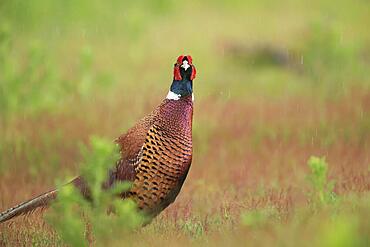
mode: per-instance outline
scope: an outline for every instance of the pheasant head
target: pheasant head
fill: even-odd
[[[180,55],[174,65],[174,70],[173,81],[168,94],[167,99],[177,100],[181,98],[186,96],[193,95],[193,81],[196,76],[196,69],[192,62],[192,57],[189,55]]]

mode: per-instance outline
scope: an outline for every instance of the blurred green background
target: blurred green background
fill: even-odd
[[[185,1],[163,0],[111,1],[85,0],[46,1],[1,0],[0,8],[0,208],[4,209],[53,186],[55,179],[77,173],[82,157],[79,145],[87,143],[92,134],[112,140],[153,109],[165,96],[172,80],[172,67],[178,55],[190,54],[197,69],[197,77],[194,82],[195,104],[193,133],[194,141],[194,160],[192,169],[176,204],[168,209],[158,220],[144,231],[144,245],[151,245],[154,233],[164,243],[193,243],[194,237],[202,236],[205,243],[222,243],[230,238],[206,234],[226,232],[231,235],[236,228],[235,244],[244,243],[244,236],[250,236],[251,245],[292,244],[285,239],[301,242],[315,238],[324,246],[345,246],[352,241],[362,244],[369,240],[363,233],[370,228],[364,220],[369,215],[370,85],[370,31],[370,2],[365,0],[259,1],[223,0]],[[312,207],[307,192],[307,160],[311,155],[326,156],[329,164],[328,176],[337,182],[332,189],[345,203],[316,213],[306,230],[304,225],[309,214],[300,212]],[[34,232],[13,229],[21,238],[54,246],[52,237],[39,237],[37,226]],[[332,225],[338,225],[344,241],[335,242]],[[343,212],[338,218],[331,222],[332,212]],[[174,232],[175,238],[167,239],[167,232]],[[9,231],[4,239],[15,237]],[[359,212],[354,217],[348,208]],[[239,226],[240,219],[248,228]]]
[[[113,81],[112,91],[121,93],[121,97],[138,92],[155,96],[163,95],[171,79],[171,66],[177,56],[184,53],[193,55],[199,72],[196,88],[197,98],[202,99],[213,96],[218,99],[240,98],[265,96],[270,97],[284,97],[288,94],[307,94],[317,87],[321,87],[328,98],[345,92],[349,83],[368,87],[367,70],[369,59],[369,42],[370,36],[366,23],[369,23],[369,3],[365,1],[315,1],[286,1],[280,2],[267,0],[259,1],[175,1],[171,0],[151,1],[55,1],[5,1],[1,2],[2,50],[2,106],[11,108],[15,99],[7,99],[15,87],[5,80],[17,80],[14,70],[27,75],[26,66],[39,68],[34,64],[39,63],[46,67],[43,75],[38,75],[47,82],[19,82],[17,91],[31,108],[27,94],[36,94],[34,87],[40,87],[49,93],[43,96],[51,99],[37,99],[47,105],[56,99],[63,104],[75,90],[86,97],[98,83],[105,87]],[[37,71],[27,71],[32,74]]]

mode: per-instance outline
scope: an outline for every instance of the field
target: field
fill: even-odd
[[[193,129],[194,150],[192,167],[177,200],[145,228],[132,229],[131,223],[118,224],[112,216],[106,217],[93,209],[85,216],[93,233],[77,222],[74,214],[69,215],[65,209],[78,212],[74,206],[63,204],[50,210],[35,213],[0,225],[0,246],[80,246],[89,244],[98,246],[370,246],[370,51],[370,3],[366,1],[325,0],[276,2],[271,0],[255,1],[201,1],[118,1],[106,2],[95,0],[64,1],[60,3],[42,0],[32,2],[3,0],[0,4],[0,211],[48,190],[80,173],[88,163],[98,162],[90,157],[100,157],[106,153],[94,149],[94,138],[105,145],[125,131],[159,104],[167,93],[172,79],[173,64],[179,54],[192,54],[198,77],[194,80],[195,106]]]

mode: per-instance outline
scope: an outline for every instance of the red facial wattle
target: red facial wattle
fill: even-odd
[[[179,65],[175,65],[174,70],[174,79],[177,80],[182,80],[181,74],[180,71],[180,67]]]

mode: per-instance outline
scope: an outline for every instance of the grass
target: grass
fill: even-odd
[[[51,224],[65,244],[72,246],[86,246],[89,242],[101,246],[106,242],[118,235],[122,235],[129,229],[133,229],[137,228],[145,222],[145,217],[137,211],[135,203],[130,200],[122,200],[117,196],[121,193],[128,190],[131,185],[124,183],[118,184],[104,192],[101,185],[106,181],[108,175],[108,171],[119,157],[118,152],[113,143],[96,137],[91,137],[91,151],[88,151],[86,147],[82,146],[82,151],[85,164],[82,166],[81,175],[87,183],[91,191],[90,200],[85,200],[73,185],[61,186],[56,203],[52,205],[51,212],[48,213],[47,220]]]
[[[100,149],[89,141],[92,135],[112,140],[160,103],[169,87],[174,59],[181,53],[191,53],[199,75],[195,81],[195,106],[193,131],[194,161],[185,184],[175,203],[144,228],[133,230],[125,228],[130,223],[119,225],[120,219],[104,214],[110,197],[103,196],[101,207],[82,206],[61,221],[54,221],[73,204],[61,204],[47,211],[45,219],[40,212],[0,225],[0,246],[56,246],[73,245],[69,240],[77,239],[76,245],[85,245],[92,237],[94,245],[128,246],[222,246],[227,245],[246,246],[368,246],[369,216],[370,84],[368,76],[370,35],[364,23],[369,23],[368,2],[337,1],[335,5],[323,0],[306,2],[286,1],[278,4],[272,1],[188,1],[186,5],[182,2],[167,0],[156,2],[142,1],[134,4],[113,2],[109,4],[94,1],[60,4],[39,0],[30,5],[19,1],[4,1],[0,7],[0,210],[4,209],[55,186],[56,182],[78,174],[91,165],[111,163],[102,162],[109,154],[105,140]],[[276,55],[287,54],[287,60],[274,60]],[[85,233],[86,222],[90,222],[91,236]],[[72,196],[67,192],[65,202]],[[262,63],[254,59],[262,56]],[[76,227],[69,220],[77,220]]]

